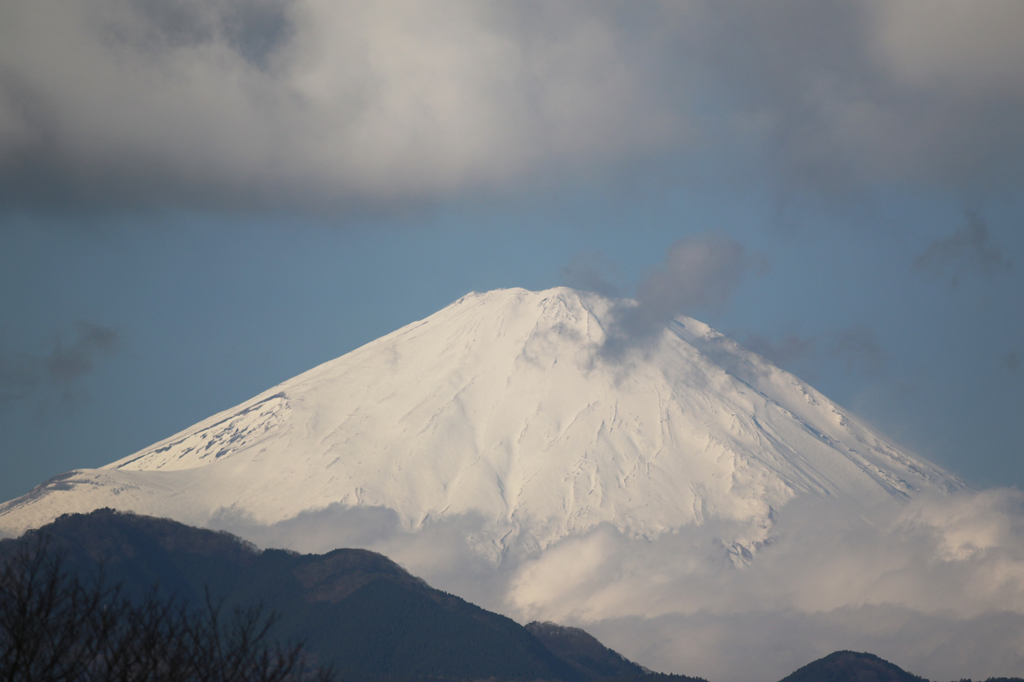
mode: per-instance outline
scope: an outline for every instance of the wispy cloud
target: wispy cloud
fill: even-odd
[[[593,252],[587,252],[575,255],[569,265],[562,268],[561,272],[569,287],[581,290],[594,292],[607,297],[615,297],[619,295],[619,287],[612,282],[618,278],[618,273],[616,265],[599,253]]]
[[[79,386],[81,380],[93,371],[98,358],[112,356],[118,348],[120,336],[117,331],[105,326],[87,322],[77,322],[69,342],[62,333],[56,334],[51,349],[44,354],[37,356],[19,352],[9,353],[0,353],[0,405],[26,401],[38,401],[42,406],[55,402],[66,408],[73,407],[76,402],[87,395]]]
[[[926,273],[948,279],[952,286],[956,287],[963,276],[973,272],[990,277],[998,272],[1011,269],[1011,263],[998,246],[989,239],[988,226],[978,209],[967,212],[965,225],[953,234],[930,245],[914,262],[912,270]]]
[[[873,330],[865,325],[854,325],[807,336],[791,333],[777,341],[767,335],[749,332],[737,331],[730,334],[741,341],[744,347],[763,356],[777,366],[793,371],[799,368],[801,376],[806,377],[815,375],[815,369],[828,362],[840,363],[845,372],[872,375],[878,374],[885,366],[889,358]]]
[[[38,385],[40,378],[40,363],[39,359],[24,353],[0,353],[0,406],[4,403],[26,399]]]
[[[56,385],[67,385],[93,370],[95,360],[98,355],[109,355],[116,349],[118,341],[118,333],[111,328],[87,322],[78,322],[76,326],[76,332],[72,342],[67,345],[59,335],[53,348],[46,358],[46,366],[49,379]]]
[[[643,345],[656,338],[670,321],[678,315],[692,315],[702,311],[717,310],[726,304],[744,276],[758,261],[746,254],[742,245],[726,236],[710,234],[679,240],[670,247],[663,262],[650,271],[638,287],[635,297],[631,300],[618,302],[612,312],[612,322],[604,352],[609,357],[617,356],[629,348]]]
[[[862,371],[868,374],[877,374],[883,367],[887,359],[886,355],[871,329],[864,326],[855,326],[838,332],[833,339],[829,352],[832,357],[839,359],[843,362],[848,372],[858,370]]]
[[[790,334],[777,342],[766,336],[757,334],[747,334],[743,340],[743,345],[750,350],[763,356],[776,365],[782,367],[789,367],[798,362],[815,356],[817,343],[815,338],[802,338],[795,334]]]

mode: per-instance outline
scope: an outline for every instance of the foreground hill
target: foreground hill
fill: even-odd
[[[640,666],[624,658],[619,654],[603,645],[595,638],[580,628],[566,627],[549,622],[538,622],[534,621],[526,625],[526,629],[539,639],[547,648],[568,662],[582,674],[591,678],[607,678],[646,675],[647,671]]]
[[[128,593],[145,594],[155,583],[163,594],[201,604],[207,591],[235,606],[260,603],[280,616],[275,633],[282,640],[302,640],[317,663],[332,665],[342,678],[348,681],[423,678],[459,680],[496,678],[586,682],[614,675],[644,674],[641,669],[579,630],[545,626],[544,634],[559,644],[554,652],[531,632],[511,620],[434,589],[382,555],[363,550],[339,549],[324,555],[304,555],[278,550],[261,551],[229,534],[193,528],[170,520],[99,510],[87,515],[65,515],[37,532],[16,540],[0,540],[0,561],[46,537],[50,549],[64,554],[66,565],[78,571],[94,571],[101,565],[108,580],[122,584]]]
[[[925,678],[912,674],[889,662],[873,654],[848,651],[838,651],[802,667],[779,682],[929,682]],[[1024,682],[1021,678],[989,678],[984,682]],[[972,682],[969,678],[958,682]]]
[[[907,672],[897,666],[869,653],[860,653],[849,651],[838,651],[798,669],[779,682],[929,682],[923,678]]]

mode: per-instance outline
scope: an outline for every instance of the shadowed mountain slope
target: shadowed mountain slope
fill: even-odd
[[[316,661],[333,665],[343,679],[351,681],[426,678],[456,680],[483,679],[542,679],[584,682],[607,676],[572,662],[572,647],[563,647],[561,656],[550,651],[537,637],[510,619],[481,609],[455,596],[433,589],[382,555],[363,550],[339,549],[324,555],[304,555],[278,550],[261,551],[229,534],[193,528],[170,520],[99,510],[87,515],[65,515],[42,529],[15,540],[0,541],[0,561],[45,536],[50,549],[62,553],[67,567],[84,573],[102,568],[107,580],[121,584],[128,593],[143,594],[157,584],[160,591],[198,605],[205,599],[205,590],[232,606],[259,603],[279,616],[275,635],[283,640],[303,640]],[[624,671],[640,668],[620,658]]]
[[[546,647],[557,655],[571,663],[577,670],[591,678],[606,678],[624,676],[644,675],[646,671],[640,666],[624,658],[616,652],[606,647],[590,634],[579,628],[561,626],[554,623],[534,621],[526,625],[526,629],[539,639]]]

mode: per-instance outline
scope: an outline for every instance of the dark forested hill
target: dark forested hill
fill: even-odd
[[[928,682],[928,680],[905,671],[893,664],[873,654],[848,651],[838,651],[798,669],[779,682]],[[984,682],[1024,682],[1022,678],[989,678]],[[971,680],[961,680],[958,682],[971,682]]]
[[[801,668],[784,678],[781,682],[927,682],[927,680],[907,672],[897,666],[869,653],[860,653],[849,651],[838,651]]]
[[[228,606],[259,604],[280,616],[273,633],[278,639],[304,641],[315,662],[333,665],[340,678],[352,682],[425,678],[459,680],[494,678],[586,682],[614,675],[644,675],[642,669],[610,651],[581,630],[568,629],[550,637],[554,651],[520,624],[431,587],[382,555],[363,550],[339,549],[324,555],[304,555],[278,550],[261,550],[229,534],[189,527],[169,520],[102,510],[84,515],[67,515],[17,540],[0,540],[0,560],[46,536],[49,550],[63,554],[65,567],[81,572],[103,571],[108,582],[119,583],[128,594],[145,595],[157,584],[161,594],[202,605],[208,593]]]
[[[538,622],[534,621],[524,627],[539,639],[548,649],[568,662],[583,674],[593,679],[623,676],[644,675],[646,671],[640,666],[624,658],[616,652],[606,647],[582,629],[562,626],[549,622]]]

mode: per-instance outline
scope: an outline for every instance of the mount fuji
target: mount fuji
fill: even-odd
[[[629,536],[648,538],[711,519],[742,522],[746,529],[727,544],[736,557],[747,557],[770,538],[774,515],[796,497],[826,498],[867,522],[924,491],[953,491],[964,483],[896,447],[804,383],[692,318],[675,318],[660,337],[630,352],[605,353],[615,333],[615,304],[608,299],[564,288],[538,292],[514,289],[467,295],[439,312],[322,365],[150,447],[98,469],[71,471],[0,507],[0,529],[13,534],[48,522],[60,514],[110,506],[205,526],[220,515],[241,515],[258,524],[272,524],[332,505],[382,507],[394,511],[407,531],[456,514],[476,513],[486,522],[476,548],[497,560],[514,545],[538,550],[607,522]]]
[[[15,535],[65,514],[109,507],[229,531],[258,544],[312,553],[353,546],[381,552],[434,585],[514,618],[580,625],[624,655],[653,668],[724,680],[755,680],[781,676],[812,658],[840,648],[868,650],[937,678],[1020,674],[1024,655],[1017,633],[1024,630],[1024,494],[1011,490],[973,492],[961,479],[897,446],[804,382],[695,319],[677,316],[655,333],[630,336],[628,322],[638,303],[559,288],[538,292],[514,289],[469,294],[440,311],[306,372],[152,446],[97,469],[71,470],[0,506],[0,533]]]

